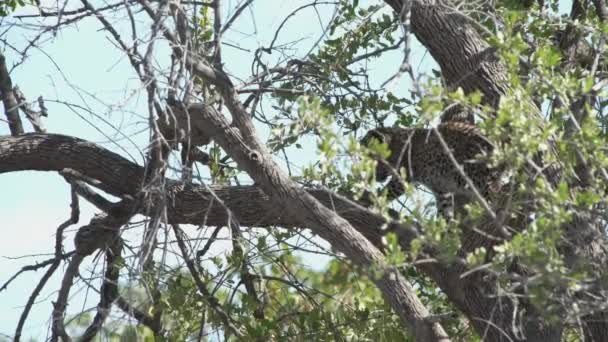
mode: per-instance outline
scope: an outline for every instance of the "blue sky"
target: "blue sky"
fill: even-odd
[[[41,95],[47,100],[49,115],[43,122],[49,132],[72,135],[98,143],[118,153],[126,154],[108,140],[120,137],[114,127],[131,137],[141,149],[147,139],[146,123],[145,93],[126,59],[109,41],[96,20],[86,20],[76,25],[59,31],[57,36],[42,45],[42,50],[32,50],[26,62],[11,74],[14,84],[18,84],[30,101]],[[20,172],[0,175],[0,216],[4,233],[0,243],[0,282],[4,282],[7,278],[23,266],[47,258],[38,254],[52,253],[55,228],[69,216],[69,188],[62,178],[54,173],[32,172]],[[225,38],[227,42],[239,45],[253,51],[260,46],[269,44],[276,29],[288,12],[307,2],[301,1],[258,0],[240,18]],[[0,334],[12,336],[23,305],[44,271],[26,273],[11,284],[7,291],[0,292]],[[303,39],[297,52],[301,54],[306,51],[318,40],[321,29],[317,15],[313,10],[309,10],[291,18],[279,38],[278,43]],[[40,340],[45,340],[51,309],[51,300],[55,299],[60,277],[55,276],[39,297],[40,304],[36,305],[28,320],[26,334]],[[223,50],[227,71],[243,79],[248,76],[253,54],[225,46]],[[381,81],[398,70],[401,60],[401,51],[397,51],[369,68],[373,78]],[[97,304],[97,296],[91,293],[85,306],[85,293],[80,292],[70,303],[69,312],[77,312]],[[310,142],[294,161],[301,166],[314,158],[314,141]],[[15,31],[8,37],[13,44],[23,46],[31,32]],[[87,222],[96,210],[81,199],[81,224]],[[54,101],[60,101],[77,104],[89,109],[93,114],[81,111],[79,116],[67,106]],[[318,7],[324,25],[331,15],[331,6]],[[128,141],[121,139],[120,146],[137,157],[138,151]],[[394,85],[393,92],[405,95],[407,90],[405,82],[399,82]],[[425,55],[421,48],[413,51],[413,61],[419,61]],[[235,6],[237,1],[224,1],[227,16]],[[10,50],[5,50],[7,60],[10,66],[17,58]],[[0,135],[9,134],[7,124],[1,124]],[[72,235],[68,234],[66,245],[71,245]],[[113,18],[117,22],[125,23],[125,19]],[[162,55],[158,63],[167,62]],[[29,255],[39,256],[12,259]],[[216,252],[221,253],[221,245]]]

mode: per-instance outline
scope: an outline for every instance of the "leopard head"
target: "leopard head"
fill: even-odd
[[[391,136],[390,128],[378,128],[368,131],[366,134],[360,141],[361,145],[366,147],[370,147],[376,144],[385,144],[390,147],[391,140],[392,134]],[[373,159],[377,160],[376,173],[376,181],[383,181],[387,179],[390,174],[390,170],[388,166],[385,161],[383,161],[381,156],[371,151],[370,155]]]

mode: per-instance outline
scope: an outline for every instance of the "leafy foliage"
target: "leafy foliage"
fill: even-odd
[[[8,15],[12,12],[18,7],[25,6],[25,5],[30,2],[23,0],[4,0],[0,2],[0,16],[6,16]]]

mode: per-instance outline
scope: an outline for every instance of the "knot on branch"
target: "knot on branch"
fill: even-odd
[[[253,151],[249,153],[249,158],[254,161],[256,161],[256,162],[260,160],[260,155],[257,151]]]
[[[203,118],[200,114],[200,105],[186,105],[177,101],[170,101],[165,114],[158,118],[156,122],[160,131],[166,140],[175,148],[180,143],[186,143],[192,146],[203,146],[211,143],[211,138],[205,132]]]
[[[104,249],[119,246],[121,245],[120,241],[119,232],[120,224],[105,214],[100,214],[91,219],[89,224],[81,227],[76,234],[74,241],[75,248],[77,254],[86,256],[90,255],[99,249]]]

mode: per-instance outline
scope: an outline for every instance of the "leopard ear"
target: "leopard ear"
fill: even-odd
[[[369,146],[372,141],[372,140],[376,140],[378,143],[383,144],[387,144],[388,142],[388,138],[386,134],[382,132],[378,129],[374,129],[369,131],[368,131],[361,141],[361,144],[365,146]]]

